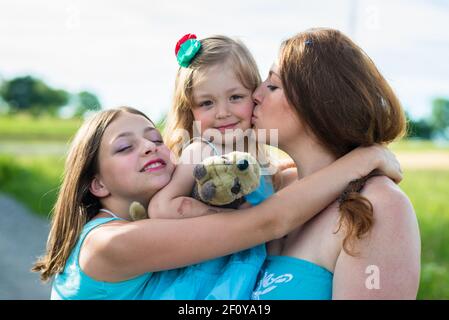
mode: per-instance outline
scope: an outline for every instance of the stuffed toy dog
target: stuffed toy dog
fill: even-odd
[[[255,190],[259,186],[260,168],[255,158],[248,153],[235,151],[221,156],[214,156],[204,159],[202,163],[195,166],[193,174],[196,182],[193,190],[192,197],[210,205],[231,208],[237,208],[240,204],[244,202],[244,196]]]

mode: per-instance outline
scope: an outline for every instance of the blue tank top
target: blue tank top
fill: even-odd
[[[325,268],[311,262],[293,257],[287,256],[268,256],[260,272],[257,286],[252,295],[252,300],[332,300],[332,290],[333,274]]]
[[[266,257],[265,243],[255,247],[226,256],[181,268],[153,273],[152,286],[147,286],[144,295],[144,299],[185,300],[249,300],[257,280],[257,276],[261,268]],[[261,176],[259,187],[252,193],[244,198],[253,205],[256,205],[268,198],[274,192],[270,176]]]
[[[55,276],[52,286],[51,299],[54,300],[88,299],[99,300],[105,299],[109,300],[124,299],[129,300],[142,299],[146,287],[151,284],[152,273],[146,273],[129,280],[118,282],[106,282],[93,279],[82,271],[79,264],[79,256],[81,247],[88,233],[98,226],[119,219],[115,218],[99,218],[86,223],[77,242],[66,263],[63,271]]]

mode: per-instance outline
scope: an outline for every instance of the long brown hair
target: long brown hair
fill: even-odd
[[[146,115],[135,109],[127,107],[114,108],[97,113],[83,124],[72,141],[65,164],[64,174],[56,203],[53,209],[51,228],[47,243],[47,250],[45,255],[39,258],[33,267],[32,271],[41,273],[41,280],[46,281],[57,273],[62,272],[66,262],[79,237],[84,225],[97,214],[101,206],[99,199],[91,194],[89,190],[91,182],[98,170],[98,155],[101,142],[104,132],[111,122],[124,112],[140,115],[151,121]]]
[[[300,119],[324,147],[331,151],[335,157],[340,157],[359,146],[367,146],[377,143],[388,143],[404,135],[406,127],[405,115],[399,101],[392,89],[365,52],[346,36],[337,30],[319,28],[305,31],[285,40],[281,47],[279,62],[279,70],[285,94],[289,102],[295,109]],[[351,253],[351,245],[369,231],[374,222],[372,204],[359,193],[367,178],[352,183],[340,198],[340,214],[339,229],[344,226],[346,233],[343,242],[343,247],[346,252]]]

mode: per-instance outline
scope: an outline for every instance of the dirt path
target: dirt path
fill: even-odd
[[[45,249],[45,245],[48,234],[48,221],[38,217],[30,212],[21,204],[4,194],[0,194],[0,295],[0,299],[49,299],[50,295],[50,285],[41,285],[38,275],[29,271],[37,256],[41,255]]]
[[[447,152],[436,151],[422,152],[404,152],[397,152],[397,157],[399,161],[404,169],[449,169],[449,153]]]

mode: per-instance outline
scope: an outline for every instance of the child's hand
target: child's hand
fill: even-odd
[[[403,179],[403,175],[400,164],[396,157],[386,146],[380,145],[376,145],[368,147],[377,161],[377,171],[390,178],[397,183],[398,183]]]
[[[296,166],[292,159],[283,159],[279,161],[277,165],[277,168],[279,171],[283,171],[290,168],[296,168]]]
[[[245,202],[241,204],[238,208],[239,209],[244,209],[252,207],[252,206],[249,202],[245,201]]]

